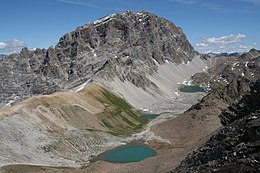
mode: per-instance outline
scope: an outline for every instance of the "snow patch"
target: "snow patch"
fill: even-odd
[[[192,85],[192,80],[187,81],[186,79],[181,83],[184,85],[188,85],[188,86]],[[179,84],[179,83],[178,82],[178,84]]]
[[[114,14],[109,15],[105,17],[95,21],[94,24],[95,25],[102,23],[109,20],[110,19],[116,16],[115,12]]]
[[[187,84],[187,80],[185,79],[182,83],[182,84],[186,85]]]
[[[87,83],[86,81],[84,84],[80,85],[80,87],[75,91],[77,92],[81,91],[83,88],[84,90],[84,88]]]
[[[154,59],[152,60],[156,63],[154,64],[160,64]]]
[[[9,101],[6,105],[7,106],[11,106],[11,104],[15,101],[13,100]]]
[[[248,60],[245,64],[245,67],[248,67],[248,62],[249,64]]]
[[[175,93],[178,98],[180,96],[179,92],[174,92],[174,95]]]
[[[231,70],[235,70],[235,67],[238,66],[239,66],[239,62],[237,61],[236,60],[233,64],[232,68],[231,69]]]
[[[149,110],[145,108],[145,109],[142,110],[145,112],[149,112]]]

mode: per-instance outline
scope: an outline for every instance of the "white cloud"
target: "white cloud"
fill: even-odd
[[[242,0],[242,1],[250,3],[254,5],[260,5],[260,0]]]
[[[253,48],[253,46],[251,45],[239,45],[239,48],[242,49],[249,50]]]
[[[198,43],[194,44],[194,48],[198,51],[202,53],[215,52],[246,52],[253,48],[256,48],[257,50],[257,45],[259,45],[255,42],[249,43],[245,43],[246,35],[240,34],[235,35],[231,34],[232,35],[228,35],[219,37],[208,37],[200,38]]]
[[[196,46],[199,47],[208,47],[208,44],[204,43],[197,43]]]
[[[15,47],[21,47],[25,46],[25,42],[21,40],[15,39],[14,39],[9,42],[11,47],[17,48]]]
[[[202,39],[202,42],[210,44],[220,45],[224,45],[240,42],[244,40],[245,40],[246,36],[242,34],[232,35],[231,33],[231,35],[219,37],[214,37]]]
[[[198,0],[169,0],[167,1],[174,2],[187,5],[193,5],[198,3]]]
[[[19,52],[22,48],[26,46],[26,43],[22,40],[17,39],[13,39],[13,40],[2,42],[0,42],[0,53],[2,54],[6,54],[15,53]]]
[[[0,49],[4,49],[7,45],[6,43],[2,42],[0,42]]]
[[[95,1],[91,1],[93,2],[89,1],[89,2],[78,0],[56,0],[59,2],[67,4],[82,6],[86,7],[99,9],[104,10],[112,10],[119,11],[123,11],[123,9],[115,8],[111,8],[96,4]]]

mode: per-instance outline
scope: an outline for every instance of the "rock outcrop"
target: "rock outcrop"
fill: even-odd
[[[177,173],[196,172],[228,172],[232,173],[241,172],[248,172],[252,173],[260,171],[260,164],[259,166],[260,158],[260,152],[259,148],[260,136],[259,132],[260,126],[260,80],[257,80],[251,88],[250,94],[244,96],[241,100],[236,103],[232,105],[219,116],[221,120],[225,126],[225,127],[219,130],[217,134],[211,137],[209,141],[203,146],[188,156],[177,169],[173,171]]]
[[[47,49],[38,49],[30,52],[26,47],[18,54],[12,54],[5,58],[0,60],[0,107],[7,106],[34,95],[43,94],[49,94],[54,92],[72,88],[91,80],[101,70],[105,70],[99,76],[106,80],[112,80],[116,76],[122,81],[129,81],[136,86],[144,89],[151,86],[154,87],[151,82],[145,75],[155,73],[158,65],[166,62],[179,63],[186,63],[192,60],[198,54],[187,40],[181,28],[177,27],[172,23],[164,19],[144,11],[136,13],[129,11],[123,13],[110,15],[88,24],[77,28],[75,31],[68,33],[61,37],[57,45]]]
[[[194,85],[201,85],[206,88],[210,88],[215,91],[222,91],[226,93],[226,96],[230,97],[231,100],[233,100],[248,92],[249,90],[250,83],[254,82],[260,78],[260,51],[253,49],[248,52],[238,57],[218,58],[220,57],[213,58],[213,60],[215,65],[207,70],[207,72],[203,72],[195,74],[192,78]]]
[[[252,49],[248,53],[244,54],[237,58],[222,59],[213,67],[209,69],[207,74],[203,73],[199,75],[195,75],[193,78],[199,85],[202,80],[207,85],[213,86],[213,91],[203,98],[201,102],[191,107],[186,113],[193,116],[194,120],[199,119],[202,115],[211,110],[211,114],[215,114],[215,117],[219,115],[220,120],[224,127],[219,130],[216,135],[212,136],[204,145],[189,155],[174,172],[248,172],[259,172],[259,134],[257,134],[259,126],[260,114],[259,96],[260,90],[260,51]],[[220,107],[221,112],[219,111],[214,113],[213,109]],[[228,108],[223,110],[226,106]]]

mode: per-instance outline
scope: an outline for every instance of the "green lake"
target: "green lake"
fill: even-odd
[[[101,159],[102,160],[110,162],[125,163],[134,162],[138,162],[150,157],[152,157],[156,155],[156,151],[146,145],[142,144],[127,144],[127,145],[115,148],[115,149],[108,151],[103,153],[99,156]]]
[[[178,89],[182,92],[192,93],[199,92],[206,92],[204,88],[203,87],[195,86],[184,86]]]
[[[158,114],[144,114],[141,116],[145,119],[154,119],[160,115]]]

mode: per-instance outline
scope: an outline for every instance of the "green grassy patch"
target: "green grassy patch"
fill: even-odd
[[[97,98],[105,105],[105,111],[98,115],[100,119],[101,117],[103,126],[111,130],[111,134],[118,136],[121,135],[128,135],[132,133],[136,132],[142,129],[145,124],[147,124],[148,120],[142,118],[139,113],[133,110],[132,106],[128,104],[125,100],[117,96],[109,91],[105,89],[103,89],[101,98]]]

